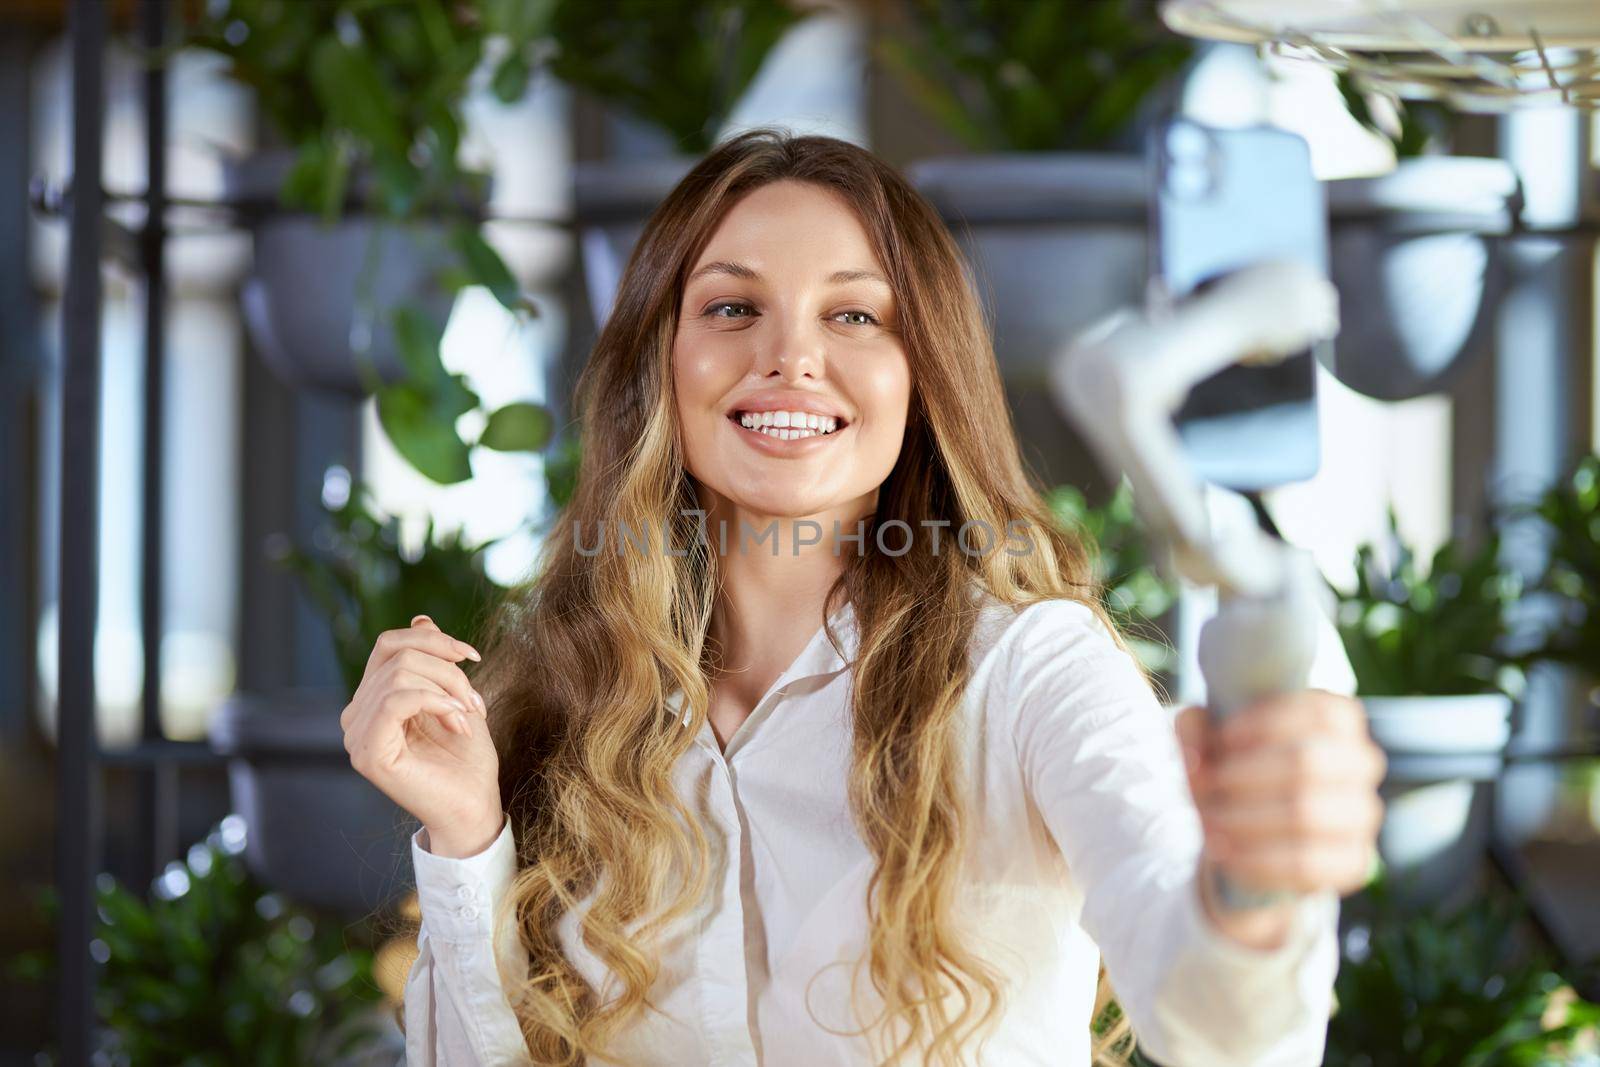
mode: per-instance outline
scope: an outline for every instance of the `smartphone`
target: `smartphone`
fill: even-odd
[[[1312,174],[1308,145],[1294,133],[1269,127],[1217,129],[1178,116],[1155,126],[1146,145],[1151,176],[1151,303],[1176,306],[1239,268],[1270,259],[1300,259],[1327,275],[1328,245],[1326,195]],[[1316,360],[1331,361],[1329,340],[1266,366],[1233,365],[1198,383],[1175,416],[1177,432],[1200,478],[1242,492],[1310,479],[1319,467]]]

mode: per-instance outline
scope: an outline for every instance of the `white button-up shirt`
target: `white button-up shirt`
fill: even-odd
[[[1011,977],[1008,1008],[977,1064],[1089,1067],[1091,1013],[1100,958],[1148,1056],[1170,1067],[1313,1067],[1321,1062],[1336,970],[1338,897],[1330,892],[1301,898],[1288,942],[1274,950],[1249,949],[1215,930],[1199,903],[1195,874],[1204,839],[1169,712],[1089,608],[1067,599],[1017,609],[989,600],[975,635],[962,721],[971,815],[971,853],[960,913],[981,939],[974,946]],[[828,1032],[859,1029],[882,1005],[864,969],[859,980],[862,1014],[848,1014],[851,965],[865,952],[865,888],[874,863],[849,814],[846,787],[852,729],[847,696],[858,636],[848,603],[833,616],[846,656],[842,658],[819,630],[722,748],[707,721],[679,763],[676,784],[705,819],[713,848],[713,890],[686,928],[668,942],[651,1000],[666,1014],[647,1012],[597,1064],[814,1067],[872,1063],[867,1037]],[[530,1062],[491,955],[491,920],[515,873],[510,820],[491,846],[470,858],[443,858],[428,852],[425,829],[411,839],[422,924],[419,951],[405,986],[407,1063],[413,1067],[469,1067]],[[599,991],[607,972],[576,936],[583,901],[557,927],[565,952]],[[527,964],[507,924],[499,936],[513,963]]]

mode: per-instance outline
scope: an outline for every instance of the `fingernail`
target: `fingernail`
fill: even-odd
[[[486,715],[487,711],[484,699],[475,689],[472,695],[480,712]]]
[[[457,644],[463,651],[464,655],[476,662],[481,662],[481,655],[470,645],[464,642],[458,641]]]
[[[463,714],[459,712],[452,714],[451,718],[455,725],[457,732],[466,735],[469,733],[469,728]]]

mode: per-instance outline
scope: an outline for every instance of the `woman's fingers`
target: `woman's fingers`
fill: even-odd
[[[1375,793],[1354,793],[1347,789],[1312,788],[1284,796],[1243,798],[1235,802],[1201,810],[1207,832],[1219,831],[1233,842],[1300,838],[1337,840],[1350,837],[1369,839],[1381,825],[1384,808]]]
[[[407,648],[399,651],[389,660],[384,669],[392,674],[407,673],[430,681],[455,698],[475,713],[483,715],[486,711],[480,696],[470,683],[463,670],[456,665],[430,653],[415,648]]]
[[[411,648],[426,652],[454,664],[462,659],[481,660],[479,653],[469,644],[443,633],[432,621],[418,622],[427,616],[417,616],[409,628],[383,631],[377,639],[367,665],[367,673],[375,671],[403,649]]]
[[[1241,751],[1212,752],[1201,774],[1203,791],[1235,795],[1267,794],[1279,795],[1291,786],[1348,783],[1371,789],[1380,783],[1386,770],[1382,752],[1369,742],[1362,743],[1324,736],[1311,736],[1284,743],[1256,745]]]
[[[445,728],[464,736],[471,735],[466,719],[467,710],[450,695],[427,689],[395,689],[379,700],[366,720],[353,720],[345,730],[344,743],[356,770],[363,770],[361,763],[364,755],[387,730],[401,730],[408,719],[425,714],[433,716]]]

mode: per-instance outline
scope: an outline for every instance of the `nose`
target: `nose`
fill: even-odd
[[[759,370],[764,378],[777,371],[784,381],[795,381],[807,376],[814,378],[822,376],[826,365],[825,340],[821,327],[817,323],[804,321],[803,316],[789,316],[779,330],[773,331],[765,341],[758,356]]]

